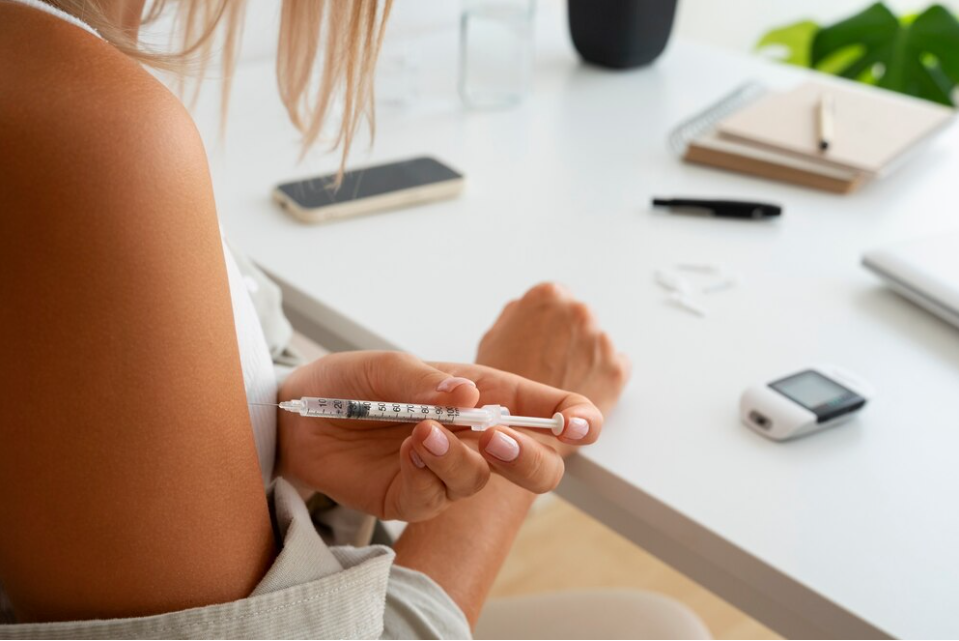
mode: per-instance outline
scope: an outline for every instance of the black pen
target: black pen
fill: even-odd
[[[652,202],[653,206],[681,209],[688,209],[703,210],[717,217],[748,219],[765,219],[780,216],[782,212],[781,206],[773,204],[757,202],[683,198],[671,199],[654,198]]]

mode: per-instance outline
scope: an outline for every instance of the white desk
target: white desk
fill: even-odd
[[[559,24],[541,28],[534,94],[517,110],[487,113],[464,113],[454,96],[455,33],[422,40],[421,99],[412,110],[381,110],[373,153],[357,148],[353,162],[380,161],[430,153],[465,171],[468,190],[456,201],[316,227],[298,225],[271,205],[268,192],[276,182],[332,169],[336,157],[297,166],[296,139],[275,97],[272,66],[254,63],[238,72],[225,151],[215,149],[215,101],[201,103],[197,117],[210,143],[219,209],[229,236],[290,288],[294,315],[346,346],[403,348],[426,358],[471,360],[478,339],[505,302],[543,279],[564,282],[591,305],[636,366],[633,378],[601,441],[571,462],[561,492],[573,502],[781,633],[801,637],[956,637],[959,623],[959,332],[888,292],[857,264],[862,251],[878,244],[958,226],[959,128],[952,127],[900,173],[853,196],[839,197],[681,164],[667,152],[665,137],[670,126],[749,78],[780,86],[798,81],[803,72],[676,41],[652,68],[626,73],[605,72],[578,65]],[[870,379],[880,393],[857,423],[790,444],[774,444],[739,426],[737,396],[746,384],[820,359],[842,364]],[[745,276],[739,289],[707,299],[710,317],[699,319],[667,304],[651,277],[652,269],[682,261],[722,262]],[[684,217],[649,211],[651,194],[737,196],[783,202],[785,218],[772,224]]]

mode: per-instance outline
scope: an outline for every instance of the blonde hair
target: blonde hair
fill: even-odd
[[[279,94],[293,124],[303,133],[303,151],[318,141],[335,99],[342,99],[342,115],[337,132],[330,141],[332,149],[342,145],[342,160],[344,164],[360,121],[365,120],[373,131],[373,73],[392,0],[383,0],[381,9],[378,0],[283,0],[282,5],[276,66]],[[221,42],[223,76],[222,95],[224,120],[242,32],[246,0],[178,0],[174,24],[179,35],[174,51],[161,52],[147,49],[106,16],[98,0],[45,0],[51,4],[86,22],[122,52],[148,65],[184,74],[195,64],[198,78],[207,68],[211,51],[218,38]],[[169,0],[152,0],[144,12],[143,23],[152,22],[164,14]],[[322,70],[317,74],[318,61],[322,58]]]

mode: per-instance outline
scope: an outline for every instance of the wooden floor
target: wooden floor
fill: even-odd
[[[536,506],[521,531],[516,542],[492,591],[492,598],[537,593],[595,588],[631,588],[654,591],[674,597],[694,610],[703,619],[716,639],[777,639],[781,637],[635,545],[559,498],[551,496],[545,503]]]

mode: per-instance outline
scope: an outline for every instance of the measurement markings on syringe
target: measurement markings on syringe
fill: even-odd
[[[399,422],[413,422],[430,418],[439,421],[451,421],[460,416],[459,408],[448,406],[438,406],[414,404],[405,404],[318,398],[312,400],[311,406],[307,408],[306,415],[320,417],[377,420]]]
[[[278,405],[280,409],[311,417],[344,420],[363,420],[389,422],[417,423],[425,419],[433,419],[441,423],[456,426],[466,426],[475,431],[483,431],[497,425],[515,426],[536,429],[547,429],[558,435],[562,433],[565,423],[564,415],[558,411],[550,418],[519,416],[511,416],[508,408],[497,404],[491,404],[480,407],[459,408],[451,406],[440,406],[424,404],[304,397],[282,401]]]

